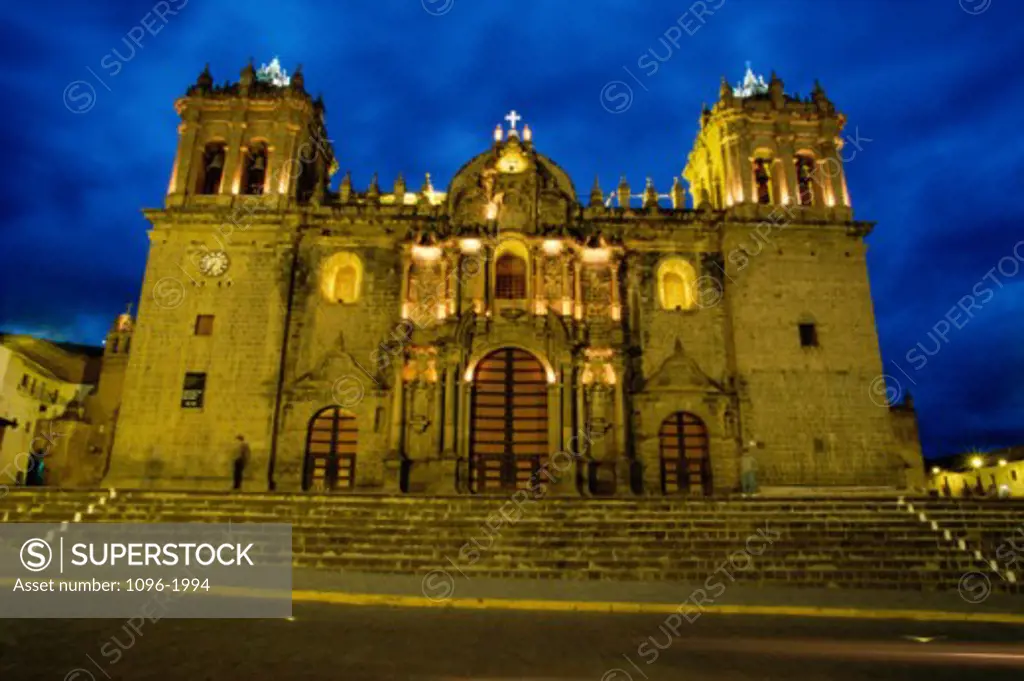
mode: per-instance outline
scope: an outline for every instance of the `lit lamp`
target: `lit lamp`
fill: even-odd
[[[981,468],[984,464],[983,458],[979,456],[976,456],[971,459],[970,463],[973,468]]]
[[[998,465],[1002,467],[1007,465],[1008,463],[1006,459],[1000,459],[999,458]]]
[[[589,238],[583,251],[583,258],[584,262],[593,263],[600,263],[607,262],[610,257],[610,251],[604,243],[603,239],[595,235]]]
[[[941,471],[941,469],[937,466],[933,466],[935,467],[932,467],[931,471],[933,475],[938,475]]]
[[[431,261],[439,259],[441,255],[441,249],[430,235],[423,233],[412,246],[412,254],[415,259],[426,261]]]
[[[556,255],[562,251],[562,242],[558,239],[546,239],[543,243],[543,249],[546,254],[551,255]]]

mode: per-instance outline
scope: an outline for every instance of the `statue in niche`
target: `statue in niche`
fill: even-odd
[[[607,384],[597,383],[589,387],[589,407],[588,430],[591,440],[588,453],[591,458],[599,460],[604,459],[610,450],[610,442],[606,436],[612,428],[610,403],[612,398],[612,390]]]

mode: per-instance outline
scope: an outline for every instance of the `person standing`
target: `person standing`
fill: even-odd
[[[740,463],[741,490],[744,497],[756,494],[757,490],[757,482],[756,478],[757,472],[757,461],[750,449],[745,447],[741,453]]]
[[[234,460],[234,490],[241,490],[245,469],[249,461],[251,450],[243,435],[239,434],[237,438],[238,443]]]

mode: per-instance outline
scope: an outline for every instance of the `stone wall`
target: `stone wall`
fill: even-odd
[[[250,443],[253,456],[246,476],[264,488],[270,447],[274,405],[278,381],[291,256],[289,241],[280,239],[273,223],[254,225],[243,237],[235,238],[227,249],[231,266],[221,278],[201,276],[194,264],[202,251],[219,247],[212,223],[189,223],[186,216],[155,225],[133,344],[127,369],[109,483],[122,485],[203,488],[221,488],[230,484],[235,437],[242,433]],[[203,408],[181,408],[183,385],[186,372],[207,374]],[[197,315],[214,315],[213,334],[204,337],[194,334]]]
[[[743,430],[745,439],[758,441],[764,484],[870,485],[895,484],[896,454],[888,407],[872,399],[872,382],[882,373],[862,240],[840,227],[777,226],[766,243],[749,226],[728,225],[722,239],[727,258],[728,285],[727,304],[731,314],[738,379],[744,386]],[[818,346],[802,348],[798,325],[803,322],[815,324]]]

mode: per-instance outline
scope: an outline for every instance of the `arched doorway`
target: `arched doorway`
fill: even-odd
[[[329,491],[341,489],[351,489],[354,485],[355,462],[358,442],[358,428],[354,416],[337,407],[327,407],[315,414],[309,425],[303,471],[303,491]]]
[[[529,352],[515,348],[504,348],[488,355],[479,362],[475,370],[472,395],[470,467],[472,491],[487,492],[530,487],[532,478],[548,455],[547,375],[543,364]]]
[[[710,495],[712,491],[712,483],[709,452],[709,441],[706,426],[700,418],[688,412],[676,412],[663,421],[659,430],[659,443],[663,494],[678,494]]]

